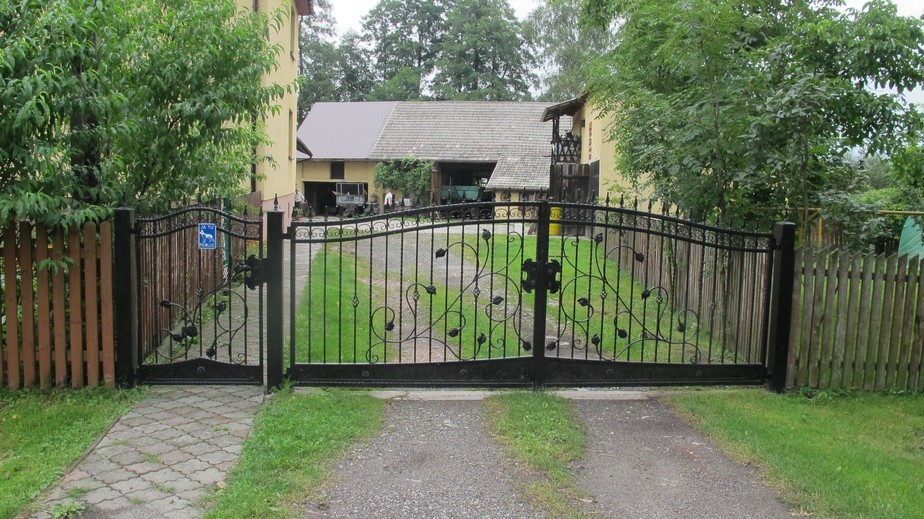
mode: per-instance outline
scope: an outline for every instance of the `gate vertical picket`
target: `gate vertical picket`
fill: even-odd
[[[97,229],[95,223],[89,222],[83,227],[84,241],[84,280],[86,308],[85,320],[86,326],[86,363],[87,385],[92,387],[99,386],[99,344],[97,284]]]
[[[10,389],[18,389],[20,384],[19,370],[18,329],[18,317],[17,313],[18,303],[16,292],[17,285],[16,264],[16,229],[14,223],[10,223],[4,233],[4,277],[5,303],[7,330],[6,343],[7,363],[7,381]]]
[[[43,265],[49,257],[49,251],[48,232],[46,226],[37,226],[36,231],[36,247],[35,262],[37,273],[38,338],[39,349],[38,354],[38,371],[39,383],[42,388],[50,388],[53,382],[51,352],[52,345],[51,336],[51,317],[50,313],[51,297],[49,279],[49,267]]]

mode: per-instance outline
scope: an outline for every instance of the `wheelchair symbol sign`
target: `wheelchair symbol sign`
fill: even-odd
[[[216,249],[217,234],[216,223],[198,223],[198,239],[199,249]]]

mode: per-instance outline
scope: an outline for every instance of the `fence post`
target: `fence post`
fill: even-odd
[[[284,235],[283,222],[283,212],[279,210],[271,210],[266,213],[267,221],[267,248],[266,265],[267,287],[267,303],[266,307],[267,315],[267,375],[266,386],[271,387],[277,387],[281,385],[283,380],[283,242]]]
[[[768,347],[769,389],[779,393],[784,392],[787,373],[788,349],[794,346],[789,344],[792,315],[792,297],[794,288],[795,264],[795,238],[796,224],[784,221],[774,225],[774,233],[776,248],[774,252],[773,279],[771,290]]]
[[[546,329],[547,305],[548,294],[547,287],[546,265],[548,258],[551,208],[547,200],[542,200],[537,208],[537,231],[536,252],[537,274],[534,305],[533,341],[532,349],[533,359],[533,389],[541,389],[545,385],[545,371]]]
[[[134,209],[122,207],[115,210],[114,230],[115,240],[113,259],[113,298],[115,315],[116,366],[116,381],[121,385],[131,387],[136,384],[138,357],[137,264],[136,259],[135,213]]]

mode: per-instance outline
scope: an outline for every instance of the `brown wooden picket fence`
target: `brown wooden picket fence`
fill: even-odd
[[[112,241],[113,237],[112,224],[107,221],[100,224],[88,223],[80,229],[73,228],[66,232],[24,222],[3,228],[1,260],[4,335],[0,351],[0,384],[13,388],[64,386],[76,387],[106,385],[115,386],[115,361],[113,331]],[[49,260],[58,268],[48,268]]]
[[[921,365],[924,336],[924,271],[918,257],[854,255],[841,251],[797,249],[792,321],[787,388],[848,389],[914,391],[924,388]]]

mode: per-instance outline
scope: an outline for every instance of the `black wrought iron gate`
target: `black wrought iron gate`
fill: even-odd
[[[791,295],[792,279],[780,265],[791,259],[793,226],[779,224],[774,234],[727,230],[625,208],[537,201],[432,207],[357,219],[320,219],[296,222],[286,232],[289,269],[284,319],[288,337],[277,369],[270,360],[269,370],[304,385],[499,386],[609,386],[707,384],[759,384],[785,375],[785,341],[788,336],[787,284]]]
[[[134,329],[125,332],[136,351],[127,351],[134,372],[125,376],[144,383],[191,383],[264,384],[264,341],[262,261],[264,249],[262,216],[257,218],[239,217],[216,208],[196,206],[158,217],[134,219],[132,212],[117,214],[117,227],[123,226],[123,235],[131,235],[131,249],[122,253],[134,255],[132,259],[122,258],[122,269],[135,269],[124,275],[133,290],[122,311],[137,316]],[[130,365],[120,358],[119,366]]]

